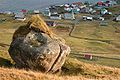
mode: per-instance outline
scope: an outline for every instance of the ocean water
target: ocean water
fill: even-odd
[[[49,6],[50,5],[60,4],[67,3],[78,2],[79,1],[83,2],[87,1],[93,3],[97,3],[95,2],[101,1],[101,0],[0,0],[0,11],[7,11],[5,10],[17,11],[23,9],[28,9],[28,10],[32,9],[36,9],[40,10],[44,9],[44,8]],[[103,1],[104,1],[106,0],[102,0]]]

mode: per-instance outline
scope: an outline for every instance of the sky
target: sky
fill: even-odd
[[[14,10],[12,11],[23,9],[42,9],[50,5],[61,4],[65,3],[69,3],[81,1],[83,2],[88,1],[94,3],[98,1],[102,1],[100,0],[0,0],[0,8],[1,12],[3,10]]]

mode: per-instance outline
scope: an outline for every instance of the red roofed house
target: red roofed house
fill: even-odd
[[[100,1],[98,2],[97,3],[98,6],[103,6],[105,4],[101,1]]]

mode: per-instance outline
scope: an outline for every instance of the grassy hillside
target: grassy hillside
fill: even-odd
[[[71,22],[73,21],[59,20],[55,22],[63,24],[59,24],[59,27],[54,28],[50,28],[54,31],[53,32],[62,37],[66,40],[66,43],[70,46],[72,51],[71,52],[67,60],[62,69],[62,71],[60,75],[43,74],[43,73],[31,71],[27,71],[23,70],[15,69],[13,65],[14,63],[10,57],[8,53],[8,49],[12,39],[12,36],[15,30],[20,26],[26,24],[26,22],[22,22],[13,20],[11,16],[5,15],[0,15],[0,19],[5,18],[5,21],[0,22],[0,64],[1,68],[0,69],[0,80],[2,79],[5,80],[16,80],[14,79],[18,78],[18,80],[31,80],[35,79],[50,80],[79,80],[83,79],[84,80],[91,78],[96,79],[112,80],[114,79],[119,80],[120,78],[120,53],[120,22],[118,22],[108,21],[108,26],[100,26],[100,22],[98,21],[78,21],[80,22],[76,25],[74,30],[71,35],[73,36],[69,36],[69,33],[72,27]],[[83,55],[87,53],[94,55],[92,60],[86,60]],[[5,67],[11,67],[10,69],[8,68],[2,68]],[[111,67],[117,67],[115,68],[109,68]],[[62,25],[64,25],[65,26],[60,26]],[[105,67],[108,66],[110,67]]]
[[[100,79],[105,80],[119,80],[120,78],[120,69],[107,67],[102,66],[98,65],[94,65],[88,64],[81,62],[76,59],[70,58],[68,58],[62,70],[63,70],[61,74],[57,75],[53,74],[54,75],[50,74],[46,74],[39,72],[32,71],[28,70],[29,71],[24,70],[20,70],[13,68],[0,68],[0,80],[17,80],[15,79],[20,80],[89,80],[87,79],[102,80]]]
[[[118,14],[120,13],[120,5],[118,5],[113,7],[108,8],[109,11],[113,13]],[[120,0],[119,3],[120,4]]]

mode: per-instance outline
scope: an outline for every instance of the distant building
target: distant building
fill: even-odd
[[[68,19],[72,20],[76,19],[75,18],[73,11],[72,13],[64,13],[64,19]]]
[[[61,15],[59,14],[52,14],[50,17],[50,19],[55,19],[59,20],[62,19]]]
[[[84,58],[88,60],[92,60],[92,55],[90,54],[86,54],[85,53]]]
[[[63,9],[68,12],[71,12],[73,9],[74,8],[66,7]]]
[[[100,6],[104,6],[104,2],[102,1],[100,1],[96,3],[98,4],[96,5]]]
[[[91,16],[83,16],[83,20],[87,20],[92,21],[93,19],[93,17]]]
[[[34,14],[39,14],[41,12],[38,10],[34,10],[34,12],[33,10]]]
[[[43,12],[44,16],[51,16],[51,12],[50,12],[49,8],[46,8]]]
[[[88,7],[82,7],[84,8],[80,8],[80,12],[83,13],[89,13],[90,12],[90,8]]]
[[[74,7],[72,11],[76,14],[80,13],[80,8],[76,7],[75,8]]]
[[[101,9],[101,14],[103,15],[107,13],[108,11],[108,10],[104,8],[105,9]]]
[[[26,20],[25,15],[22,13],[18,13],[16,14],[15,15],[15,20],[24,21]]]
[[[25,13],[29,12],[25,9],[23,9],[19,12]]]
[[[116,17],[115,20],[116,21],[120,21],[120,15]]]
[[[53,14],[58,14],[58,11],[56,7],[55,6],[51,6],[49,9],[50,13]]]
[[[93,19],[96,20],[104,21],[105,20],[104,17],[99,16],[101,15],[94,15]]]

